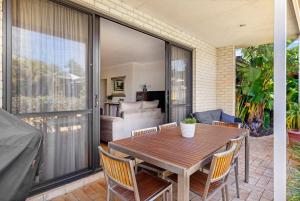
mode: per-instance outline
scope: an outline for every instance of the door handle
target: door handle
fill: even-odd
[[[95,107],[97,108],[99,105],[99,99],[98,95],[95,95]]]

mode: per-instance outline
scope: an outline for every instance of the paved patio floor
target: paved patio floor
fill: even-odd
[[[250,137],[250,179],[249,183],[244,183],[244,149],[242,149],[239,161],[239,167],[240,195],[240,199],[236,198],[236,194],[234,178],[234,173],[232,172],[229,179],[231,184],[229,189],[230,195],[230,200],[237,201],[269,201],[273,200],[273,136],[265,136],[267,137],[254,138]],[[100,201],[105,200],[105,179],[100,179],[83,187],[73,191],[63,196],[58,197],[52,200],[54,201]],[[212,201],[217,201],[221,200],[221,195],[220,193],[214,196]],[[191,193],[190,198],[191,196],[192,201],[201,200],[196,195]],[[175,184],[174,193],[174,200],[176,200],[176,186]]]

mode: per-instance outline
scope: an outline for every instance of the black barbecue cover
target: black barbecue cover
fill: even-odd
[[[30,191],[36,175],[40,160],[42,137],[41,132],[14,116],[0,109],[0,201],[15,201],[24,200]]]

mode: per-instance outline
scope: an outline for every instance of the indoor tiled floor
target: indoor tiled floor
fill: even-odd
[[[249,183],[244,183],[244,149],[241,150],[240,161],[239,159],[240,167],[240,192],[241,196],[240,199],[236,198],[234,177],[232,172],[229,179],[231,183],[230,189],[230,200],[239,201],[245,200],[248,201],[269,201],[273,200],[273,136],[266,136],[268,137],[254,138],[250,137],[250,179]],[[100,201],[105,200],[105,183],[104,179],[101,179],[86,185],[63,196],[58,197],[52,200],[54,201]],[[211,200],[216,201],[221,200],[221,194],[219,193]],[[193,194],[191,194],[192,201],[200,200],[198,199],[200,198]],[[174,200],[176,200],[176,185],[174,191]]]

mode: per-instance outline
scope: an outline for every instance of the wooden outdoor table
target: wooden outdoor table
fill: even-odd
[[[133,137],[111,142],[109,144],[109,149],[121,152],[132,156],[170,171],[178,174],[178,196],[177,200],[184,201],[189,201],[189,181],[190,175],[205,165],[214,153],[228,143],[230,139],[238,137],[242,135],[246,135],[246,149],[245,176],[249,177],[249,159],[248,130],[244,129],[223,127],[221,126],[214,126],[202,124],[197,124],[195,136],[192,138],[183,138],[179,127],[166,129],[150,134]]]

